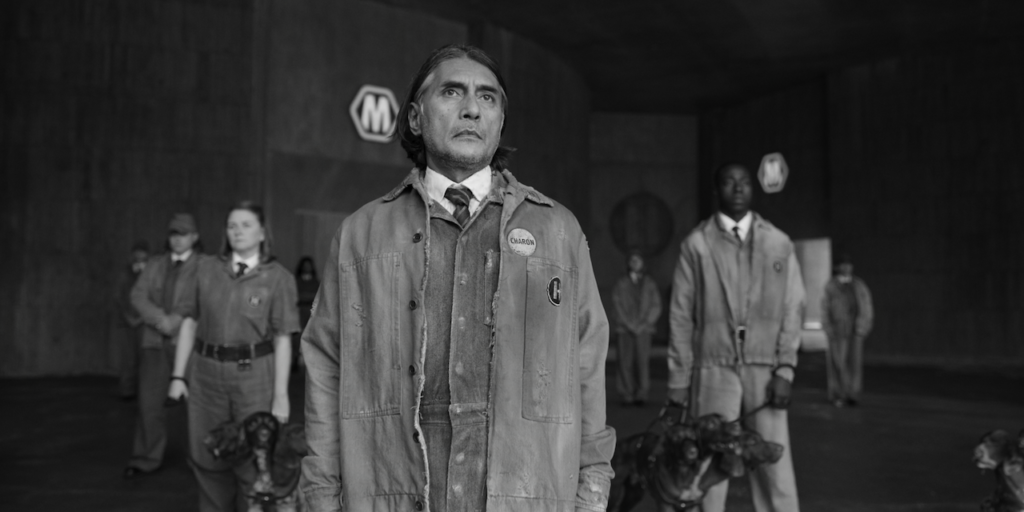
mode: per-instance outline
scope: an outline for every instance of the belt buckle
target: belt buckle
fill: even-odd
[[[240,358],[237,362],[239,371],[247,371],[251,370],[252,364],[251,366],[252,360],[255,356],[255,349],[253,344],[247,345],[249,353],[248,357],[244,358]]]

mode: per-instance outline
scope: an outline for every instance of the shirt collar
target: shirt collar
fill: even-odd
[[[731,234],[733,233],[733,227],[739,227],[739,237],[743,240],[745,240],[752,224],[753,217],[752,213],[748,211],[746,215],[742,218],[738,222],[721,212],[718,213],[719,221],[724,229]]]
[[[171,255],[171,259],[172,263],[180,261],[183,262],[187,261],[190,257],[192,253],[191,249],[179,255],[172,252]]]
[[[246,273],[250,271],[255,268],[259,263],[260,254],[257,252],[252,256],[246,259],[242,259],[236,252],[232,252],[232,270],[237,269],[238,263],[244,263],[246,266]]]
[[[479,171],[478,171],[462,182],[460,184],[467,188],[473,195],[473,199],[479,202],[484,200],[490,192],[492,185],[491,167],[487,166]],[[424,185],[430,199],[437,202],[441,202],[444,198],[445,191],[451,186],[456,183],[438,172],[427,167],[424,176]]]

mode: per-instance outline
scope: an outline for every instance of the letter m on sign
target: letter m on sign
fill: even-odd
[[[390,89],[371,85],[363,85],[351,103],[349,112],[358,134],[362,139],[373,142],[388,143],[395,127],[398,111],[398,106],[394,95]]]

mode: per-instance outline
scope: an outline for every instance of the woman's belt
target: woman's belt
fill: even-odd
[[[237,361],[240,366],[247,367],[250,365],[252,360],[265,356],[274,352],[274,347],[273,340],[268,340],[253,344],[239,345],[218,345],[206,343],[199,339],[195,339],[194,350],[197,354],[219,361]]]

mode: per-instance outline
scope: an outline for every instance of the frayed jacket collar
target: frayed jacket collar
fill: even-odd
[[[532,187],[520,183],[508,170],[500,171],[501,176],[506,180],[505,193],[514,197],[516,204],[525,199],[537,204],[552,207],[555,202]],[[389,202],[395,199],[410,188],[414,189],[426,199],[427,195],[423,183],[423,172],[417,168],[413,168],[401,183],[383,197],[383,202]]]

